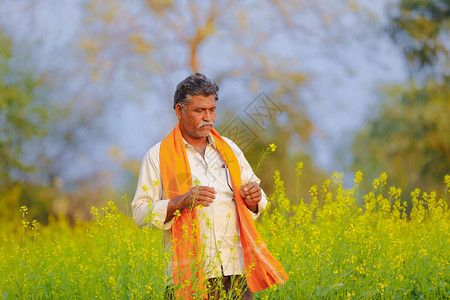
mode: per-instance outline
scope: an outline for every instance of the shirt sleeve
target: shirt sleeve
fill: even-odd
[[[170,230],[173,222],[173,217],[169,222],[164,223],[167,213],[167,209],[170,199],[164,199],[164,192],[162,186],[159,159],[160,142],[147,152],[142,160],[136,192],[133,200],[131,204],[133,219],[138,227],[146,227],[152,224],[157,227],[164,230]]]
[[[241,176],[241,182],[244,183],[248,182],[250,180],[260,185],[261,180],[255,175],[250,165],[246,159],[242,151],[234,142],[227,138],[223,137],[224,139],[229,145],[235,154],[238,160],[240,166]],[[262,196],[261,200],[258,204],[258,213],[255,213],[251,211],[250,212],[255,220],[263,210],[267,207],[268,201],[265,192],[261,189]]]

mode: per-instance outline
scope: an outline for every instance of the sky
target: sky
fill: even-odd
[[[52,102],[75,97],[82,91],[89,96],[110,101],[96,125],[103,129],[103,138],[84,132],[84,143],[74,167],[65,173],[68,180],[87,174],[97,166],[110,164],[112,159],[109,155],[111,148],[120,148],[127,159],[140,160],[148,148],[163,138],[176,122],[171,103],[176,84],[189,74],[183,48],[175,43],[168,43],[161,53],[161,61],[169,61],[171,67],[158,76],[133,72],[136,62],[132,57],[127,57],[107,82],[90,82],[91,66],[86,66],[85,58],[80,55],[80,41],[93,27],[87,27],[86,1],[61,0],[57,1],[42,1],[0,0],[0,25],[14,43],[12,64],[36,74],[65,74],[53,82],[53,92],[47,96]],[[313,136],[310,147],[314,161],[319,167],[332,172],[346,169],[351,162],[350,146],[355,132],[364,125],[368,118],[374,116],[376,105],[384,100],[379,90],[383,85],[404,82],[408,77],[401,50],[395,46],[384,29],[388,21],[386,13],[396,1],[354,1],[369,14],[356,14],[351,10],[341,10],[349,1],[329,1],[298,2],[305,6],[301,14],[291,20],[305,31],[294,34],[278,30],[260,45],[261,51],[269,57],[274,58],[273,63],[292,63],[292,68],[305,73],[308,79],[301,91],[302,104],[317,128],[317,134]],[[241,67],[241,61],[231,46],[233,42],[225,28],[218,26],[216,34],[201,47],[202,72],[213,78],[219,73]],[[239,4],[247,13],[249,26],[256,32],[270,31],[281,24],[273,7],[254,1],[243,1]],[[227,109],[250,102],[259,91],[267,92],[261,85],[254,93],[249,93],[246,81],[224,81],[221,86],[219,108]],[[165,27],[151,24],[151,18],[135,22],[156,35],[159,31],[163,36]],[[256,35],[235,41],[241,43],[257,43]],[[333,18],[332,26],[319,26],[327,15]],[[138,14],[141,9],[140,4],[129,4],[129,11]],[[86,102],[87,109],[95,109],[94,104]],[[126,30],[128,24],[123,23],[118,30]],[[186,5],[186,1],[180,1],[180,6]],[[337,159],[339,152],[342,159]]]

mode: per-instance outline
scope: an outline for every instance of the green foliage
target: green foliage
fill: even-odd
[[[19,179],[23,174],[32,171],[32,164],[25,162],[24,157],[26,149],[27,143],[38,137],[46,135],[45,124],[47,120],[47,113],[44,107],[35,102],[33,96],[34,90],[37,86],[37,82],[32,79],[28,74],[20,74],[19,79],[11,82],[10,78],[12,73],[9,66],[10,51],[11,47],[10,43],[0,32],[0,142],[0,189],[11,184]]]
[[[401,0],[399,10],[399,15],[392,18],[392,33],[397,42],[404,47],[404,52],[410,62],[415,62],[420,69],[427,66],[432,66],[444,59],[448,62],[449,47],[448,40],[450,37],[450,0]]]
[[[275,183],[275,190],[270,202],[270,208],[262,214],[256,225],[272,254],[280,260],[291,278],[282,286],[270,288],[255,295],[256,299],[446,299],[450,296],[450,240],[448,236],[450,220],[450,211],[445,197],[437,198],[434,192],[422,193],[418,189],[411,195],[414,205],[410,219],[405,218],[403,202],[400,189],[386,187],[386,174],[374,181],[372,191],[362,197],[365,201],[364,209],[358,205],[358,187],[361,181],[360,172],[355,178],[355,186],[349,190],[342,187],[341,174],[336,173],[332,178],[325,180],[322,185],[312,185],[307,203],[291,204],[285,193],[284,184],[278,174]],[[111,202],[102,209],[91,208],[94,219],[90,222],[79,223],[72,228],[63,219],[44,228],[29,220],[26,207],[21,207],[22,223],[22,234],[2,234],[0,244],[0,287],[3,299],[85,299],[89,298],[108,299],[164,299],[164,268],[169,257],[163,251],[160,230],[152,228],[138,229],[130,218],[120,214],[115,204]],[[445,177],[445,189],[450,192],[450,176]]]
[[[49,119],[48,108],[36,101],[35,91],[39,84],[30,74],[23,74],[12,68],[10,63],[11,51],[11,43],[0,31],[0,156],[0,207],[0,229],[14,227],[17,220],[16,212],[21,204],[29,205],[31,215],[46,223],[47,216],[51,208],[53,191],[48,187],[29,183],[29,177],[37,170],[37,156],[42,153],[37,145],[39,141],[47,135],[47,126]]]
[[[365,173],[370,175],[379,174],[384,170],[389,169],[391,176],[391,184],[403,186],[410,191],[417,186],[427,189],[435,189],[439,191],[440,182],[444,175],[450,171],[450,136],[449,132],[450,124],[450,77],[446,77],[442,83],[438,83],[433,80],[428,80],[422,88],[413,83],[408,87],[394,86],[389,93],[392,101],[382,105],[379,112],[356,137],[353,146],[355,158],[353,169],[360,169]]]
[[[404,186],[410,192],[415,185],[428,189],[438,189],[440,180],[450,169],[450,135],[448,134],[450,126],[450,77],[445,74],[449,67],[448,43],[450,24],[450,2],[446,0],[401,0],[399,7],[399,16],[392,17],[391,28],[396,42],[403,47],[406,56],[417,73],[411,73],[413,78],[420,78],[420,84],[412,82],[405,86],[393,86],[385,93],[389,101],[383,104],[365,127],[357,135],[353,144],[355,158],[352,168],[361,170],[372,177],[380,174],[382,170],[390,169],[392,184]]]

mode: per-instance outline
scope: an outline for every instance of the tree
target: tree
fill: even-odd
[[[376,118],[370,121],[364,129],[357,134],[353,146],[355,156],[354,169],[360,169],[371,177],[377,176],[385,170],[391,178],[391,183],[409,191],[417,187],[428,190],[442,191],[444,176],[450,172],[450,137],[449,133],[450,123],[450,77],[445,77],[443,83],[438,83],[430,79],[423,86],[413,83],[405,87],[397,86],[392,87],[389,94],[390,102],[384,103],[380,108]]]
[[[355,2],[333,1],[300,3],[296,1],[256,1],[242,2],[230,0],[190,1],[137,1],[109,1],[89,0],[87,7],[88,23],[82,37],[81,44],[87,61],[93,66],[94,78],[104,78],[120,69],[133,75],[139,83],[145,78],[145,87],[151,86],[152,94],[158,94],[158,99],[170,99],[173,94],[174,85],[165,85],[175,74],[178,81],[189,73],[204,72],[221,86],[227,88],[227,94],[219,96],[229,103],[219,102],[221,108],[232,112],[229,118],[222,116],[218,118],[218,127],[226,127],[235,117],[244,114],[243,110],[261,90],[267,93],[283,111],[283,122],[272,124],[272,130],[264,131],[252,145],[245,150],[250,160],[256,161],[259,154],[270,142],[277,142],[279,151],[274,156],[279,155],[276,166],[284,174],[292,174],[297,166],[287,157],[304,157],[312,164],[310,157],[313,153],[309,146],[310,136],[319,132],[310,119],[302,93],[308,77],[302,66],[306,59],[299,50],[306,49],[308,44],[321,44],[320,51],[336,53],[328,47],[339,43],[364,42],[364,37],[359,30],[349,30],[341,19],[350,11],[351,17],[360,20],[359,24],[367,24],[372,16]],[[268,172],[269,166],[276,167],[267,162],[263,173],[265,182],[272,182],[273,170]],[[295,184],[288,185],[288,190],[295,191]],[[154,81],[160,83],[164,77],[162,84],[154,85]]]
[[[309,78],[307,70],[313,60],[324,66],[324,59],[334,64],[326,68],[341,70],[350,75],[355,69],[354,57],[348,58],[334,50],[346,43],[363,47],[368,58],[376,49],[362,28],[372,26],[376,17],[363,7],[363,1],[319,1],[301,2],[292,0],[282,1],[237,1],[233,0],[185,1],[157,0],[85,0],[77,2],[81,10],[76,42],[54,52],[50,60],[56,55],[59,59],[45,74],[45,83],[56,88],[45,100],[66,106],[64,122],[55,123],[47,139],[48,156],[43,161],[41,170],[50,184],[66,175],[66,170],[73,170],[95,147],[107,139],[101,130],[107,113],[117,116],[125,102],[134,99],[154,103],[154,115],[149,117],[157,120],[160,127],[166,127],[171,115],[170,100],[173,95],[174,84],[189,73],[198,71],[206,73],[222,87],[220,96],[222,108],[231,110],[238,116],[243,103],[248,104],[261,90],[271,96],[285,113],[276,129],[267,131],[261,137],[279,145],[279,152],[286,151],[277,167],[295,169],[295,164],[283,163],[286,157],[309,156],[313,154],[309,146],[310,137],[317,132],[306,109],[305,93],[309,94],[311,101],[318,102],[312,86],[306,93],[304,88]],[[34,1],[27,4],[9,4],[11,13],[22,10],[17,20],[37,20],[46,18],[31,17],[45,1]],[[41,35],[26,35],[34,46],[45,45],[47,34],[41,31]],[[255,159],[267,144],[256,147],[256,143],[246,153]],[[79,190],[72,176],[63,187]],[[31,22],[23,22],[30,32],[39,27]],[[228,124],[228,119],[218,118],[218,126]],[[264,174],[271,182],[272,172],[264,170]],[[85,197],[86,205],[92,206],[92,199]],[[98,167],[93,163],[83,163],[83,168],[87,165]],[[105,176],[91,176],[97,180]],[[117,118],[117,123],[123,122],[123,118]],[[158,105],[166,101],[163,109]],[[146,135],[145,139],[158,138]],[[70,58],[66,53],[75,53]],[[309,45],[315,45],[312,52]],[[79,177],[92,175],[84,173]],[[32,52],[29,57],[37,57]],[[87,159],[94,161],[93,155]]]
[[[47,119],[47,112],[41,104],[35,102],[33,96],[33,92],[38,83],[26,74],[18,74],[17,80],[8,65],[10,54],[10,41],[0,33],[0,125],[1,129],[0,138],[0,186],[6,186],[14,182],[20,178],[20,174],[30,172],[34,165],[27,163],[24,159],[25,149],[28,143],[34,139],[46,135],[45,126]]]
[[[40,84],[28,74],[20,74],[10,68],[9,61],[11,54],[11,47],[10,42],[0,31],[0,150],[0,204],[2,208],[0,212],[1,225],[18,216],[21,196],[23,191],[23,182],[37,169],[36,160],[29,156],[38,155],[40,151],[36,151],[36,142],[46,136],[46,126],[48,119],[48,113],[42,104],[35,101],[34,91]]]
[[[450,2],[443,0],[402,0],[399,5],[399,15],[392,16],[390,30],[398,44],[403,47],[405,55],[410,63],[411,78],[416,78],[404,87],[397,85],[387,88],[384,94],[386,100],[365,127],[357,134],[353,144],[354,157],[353,169],[360,169],[371,177],[375,177],[385,170],[391,175],[391,183],[410,190],[416,187],[428,190],[442,191],[443,177],[450,172],[450,78],[447,73],[449,69],[448,43],[450,30]]]
[[[441,74],[449,71],[449,46],[448,42],[450,39],[450,1],[446,0],[401,0],[399,6],[399,10],[394,10],[396,14],[391,15],[391,28],[390,30],[395,41],[403,47],[404,52],[414,71],[423,71],[423,69],[429,69],[430,73],[436,73]]]

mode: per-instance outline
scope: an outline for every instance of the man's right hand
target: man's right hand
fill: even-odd
[[[195,186],[189,190],[186,194],[182,195],[183,198],[180,201],[180,211],[185,208],[191,208],[196,206],[201,205],[206,207],[211,205],[214,201],[216,192],[214,188],[206,186]]]
[[[166,218],[165,223],[173,218],[174,214],[177,210],[180,212],[186,208],[192,208],[199,205],[206,207],[210,206],[214,201],[216,192],[214,188],[205,186],[196,186],[191,188],[188,192],[184,194],[171,199],[168,204]]]

